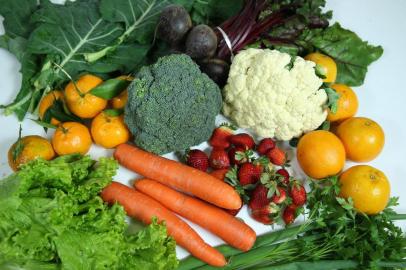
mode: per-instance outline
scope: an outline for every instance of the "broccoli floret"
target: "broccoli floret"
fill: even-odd
[[[158,154],[162,154],[179,150],[183,150],[207,140],[210,136],[215,124],[215,117],[220,111],[222,104],[221,92],[218,86],[205,74],[200,71],[198,66],[189,56],[182,54],[175,54],[160,58],[154,65],[144,67],[136,74],[136,78],[131,84],[128,91],[128,100],[125,110],[125,122],[134,136],[134,141],[136,145],[148,151]]]

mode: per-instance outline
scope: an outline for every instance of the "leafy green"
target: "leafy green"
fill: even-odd
[[[336,23],[325,29],[316,29],[304,31],[302,35],[301,39],[298,43],[308,48],[312,46],[314,49],[333,57],[337,64],[338,69],[336,82],[346,84],[352,86],[359,86],[363,84],[369,65],[373,62],[380,58],[383,53],[383,48],[380,46],[373,46],[362,40],[352,31],[342,28],[339,23]]]
[[[94,88],[90,91],[91,94],[107,100],[112,98],[118,95],[127,88],[131,82],[132,81],[115,78],[116,79],[110,79],[106,81]]]
[[[266,269],[270,270],[323,269],[404,269],[406,265],[406,238],[401,229],[394,224],[393,220],[406,220],[406,215],[397,213],[391,208],[397,205],[397,198],[391,198],[385,210],[377,215],[369,216],[359,213],[354,209],[352,199],[339,198],[340,188],[337,175],[330,178],[315,181],[310,184],[312,190],[308,195],[308,219],[305,223],[258,236],[256,243],[250,251],[242,252],[227,245],[216,247],[230,260],[225,269]],[[192,257],[189,257],[181,261],[179,270],[196,269],[215,269]]]
[[[340,97],[340,95],[333,89],[329,87],[324,88],[324,89],[328,97],[328,101],[327,106],[334,115],[337,111],[338,107],[338,101]]]
[[[7,269],[115,269],[175,269],[177,265],[174,240],[167,236],[165,226],[159,225],[155,222],[135,234],[127,234],[128,226],[126,222],[124,209],[120,205],[107,206],[98,195],[103,188],[111,182],[118,165],[113,159],[103,158],[97,163],[88,156],[71,155],[60,157],[52,161],[38,159],[21,167],[20,171],[0,181],[0,269]]]
[[[34,23],[26,19],[38,8],[37,0],[15,0],[11,1],[7,0],[0,0],[0,13],[4,18],[4,25],[5,31],[8,36],[12,38],[21,37],[27,38],[34,27]]]

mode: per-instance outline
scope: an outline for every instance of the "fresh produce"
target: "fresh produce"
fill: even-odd
[[[116,96],[111,99],[110,104],[113,109],[124,109],[128,99],[128,89],[123,90],[120,94]],[[134,79],[134,77],[130,76],[119,76],[118,79],[120,79],[128,81],[133,81]]]
[[[250,209],[255,210],[259,209],[265,206],[268,206],[271,201],[269,197],[268,199],[267,193],[268,195],[268,189],[262,184],[260,184],[256,186],[252,193],[248,204]]]
[[[335,175],[343,169],[346,158],[345,148],[339,138],[329,131],[317,130],[308,133],[300,138],[297,148],[297,159],[300,165],[300,166],[307,175],[315,179],[321,179]]]
[[[292,201],[295,206],[303,206],[306,202],[307,198],[306,191],[302,184],[296,181],[293,181],[291,185],[290,192],[290,196],[292,197]]]
[[[356,95],[354,91],[349,87],[343,84],[334,84],[329,87],[334,89],[339,96],[337,103],[337,109],[335,113],[329,111],[327,118],[328,121],[333,122],[338,122],[343,121],[355,115],[358,109],[358,100]]]
[[[245,149],[246,150],[253,149],[255,145],[255,141],[254,140],[249,134],[245,133],[240,133],[234,135],[229,138],[230,143],[236,147],[241,147]]]
[[[185,44],[186,48],[185,53],[191,57],[195,59],[199,59],[212,57],[215,53],[217,48],[217,37],[213,30],[209,26],[205,25],[198,25],[194,26],[187,36]]]
[[[354,208],[360,212],[369,215],[374,215],[379,213],[387,206],[390,196],[390,184],[387,178],[383,172],[375,168],[368,165],[358,165],[350,168],[345,171],[340,175],[339,180],[341,187],[340,196],[353,202]]]
[[[235,218],[219,208],[174,190],[155,181],[147,179],[144,179],[135,181],[134,185],[136,189],[158,201],[170,210],[210,231],[232,246],[241,250],[246,251],[250,249],[254,243],[256,238],[255,232],[247,225],[240,220]]]
[[[315,74],[313,62],[306,61],[297,56],[293,61],[288,54],[279,52],[275,50],[247,49],[237,54],[231,66],[228,82],[223,91],[224,99],[223,112],[241,127],[253,129],[259,136],[275,138],[279,140],[289,140],[294,137],[300,136],[303,132],[307,132],[315,129],[323,123],[327,116],[327,112],[325,108],[327,100],[327,93],[321,88],[322,80]]]
[[[0,269],[67,269],[72,270],[81,269],[85,270],[102,269],[157,269],[161,270],[174,269],[178,266],[175,250],[175,241],[167,236],[165,227],[155,222],[136,233],[129,231],[129,226],[125,220],[125,213],[122,207],[118,205],[107,206],[98,195],[101,190],[110,183],[116,172],[117,164],[113,159],[101,158],[97,164],[89,156],[69,155],[46,161],[40,158],[21,166],[21,170],[0,181]]]
[[[296,217],[296,210],[297,206],[293,204],[289,205],[284,209],[282,217],[285,224],[288,225],[292,224],[294,221]]]
[[[228,151],[228,156],[230,160],[230,165],[240,165],[248,161],[250,158],[252,152],[249,150],[247,151],[244,147],[240,146],[238,147],[231,147]]]
[[[215,125],[215,116],[219,113],[221,105],[221,94],[218,86],[199,70],[198,66],[186,55],[177,54],[160,58],[154,65],[144,67],[137,73],[136,78],[130,86],[127,106],[125,110],[125,121],[129,129],[134,136],[134,141],[137,146],[157,154],[162,154],[177,150],[183,150],[208,139]]]
[[[228,169],[217,169],[219,170],[214,170],[209,174],[216,178],[222,180],[223,182],[225,178],[227,173],[230,170]]]
[[[333,83],[336,81],[337,73],[337,66],[334,60],[330,57],[326,55],[320,53],[314,52],[316,53],[311,53],[305,56],[304,59],[307,60],[314,62],[316,65],[316,72],[319,72],[324,78],[323,77],[323,82],[329,83]]]
[[[75,154],[73,153],[85,154],[88,152],[92,144],[92,141],[90,133],[87,127],[82,124],[75,122],[66,122],[59,125],[56,129],[54,134],[52,138],[52,144],[53,148],[58,155]]]
[[[230,167],[230,160],[227,152],[223,149],[219,149],[215,148],[215,150],[214,148],[210,154],[209,159],[210,168],[211,167],[214,169],[225,169]]]
[[[36,135],[33,135],[21,137],[21,128],[19,137],[15,143],[11,146],[8,152],[8,162],[10,167],[15,171],[17,171],[21,165],[38,158],[42,158],[46,160],[50,160],[55,157],[55,153],[50,142],[44,138]]]
[[[226,262],[222,254],[206,243],[204,241],[188,224],[179,218],[172,212],[153,199],[129,187],[114,181],[101,192],[101,196],[106,203],[113,204],[118,203],[123,206],[126,213],[130,216],[140,220],[145,224],[151,224],[154,218],[157,217],[159,222],[165,222],[169,235],[175,239],[176,243],[187,249],[192,255],[213,266],[224,266]]]
[[[231,125],[227,123],[223,123],[218,127],[214,130],[208,142],[210,146],[214,147],[212,148],[224,149],[228,148],[230,146],[230,142],[229,140],[230,138],[234,133],[235,128]]]
[[[69,82],[65,88],[65,97],[67,105],[70,111],[76,115],[82,118],[93,118],[104,109],[107,105],[107,101],[90,93],[89,92],[97,86],[101,84],[103,81],[102,79],[96,76],[88,74],[81,77],[77,81],[73,81]]]
[[[278,169],[275,173],[281,177],[281,182],[286,185],[289,185],[290,181],[290,177],[289,172],[285,169],[281,168],[283,169]]]
[[[286,153],[284,151],[277,147],[272,148],[274,149],[269,150],[266,154],[266,155],[273,164],[281,166],[284,165],[287,161]]]
[[[192,149],[194,150],[189,150],[186,155],[186,164],[189,166],[205,172],[206,172],[209,166],[209,159],[206,153],[198,149]]]
[[[183,6],[177,5],[170,5],[163,9],[160,16],[157,27],[157,34],[159,38],[170,44],[175,45],[184,39],[185,36],[192,26],[192,21],[187,10]]]
[[[369,118],[363,117],[354,117],[348,119],[339,125],[336,130],[336,133],[344,145],[346,153],[348,159],[357,162],[366,162],[375,159],[381,152],[384,146],[385,140],[385,135],[383,130],[379,124]]]
[[[117,115],[116,111],[107,110],[100,113],[92,120],[91,127],[90,131],[93,139],[96,144],[100,145],[105,148],[113,148],[120,144],[125,143],[130,139],[130,133],[124,122],[124,118],[123,114]]]
[[[309,218],[304,224],[296,225],[280,230],[267,233],[257,237],[257,241],[249,252],[242,252],[227,245],[217,247],[230,261],[225,268],[234,270],[247,269],[267,269],[271,270],[284,269],[380,269],[386,268],[393,269],[402,269],[406,267],[405,255],[406,239],[401,229],[394,224],[394,220],[406,220],[406,215],[397,213],[391,208],[396,205],[397,198],[392,198],[384,211],[377,215],[369,216],[357,213],[349,201],[339,197],[340,189],[337,176],[320,181],[311,182],[311,191],[308,197]],[[180,262],[179,270],[200,269],[216,269],[208,266],[192,257],[188,257]]]
[[[214,177],[202,171],[186,166],[181,163],[158,156],[127,144],[122,144],[117,147],[114,153],[114,157],[123,166],[147,178],[155,180],[161,183],[175,188],[178,190],[192,194],[201,199],[223,208],[230,209],[239,209],[242,204],[239,196],[232,187],[220,181]]]
[[[276,145],[274,140],[273,140],[270,138],[263,138],[259,143],[256,150],[260,155],[266,155],[270,150],[274,149]]]
[[[1,38],[0,46],[14,54],[21,63],[22,84],[20,91],[13,102],[3,107],[6,114],[16,113],[21,121],[27,112],[35,112],[39,101],[50,89],[58,89],[70,80],[69,76],[75,80],[82,73],[100,74],[104,77],[111,77],[118,73],[127,74],[136,70],[147,60],[147,53],[152,48],[156,26],[160,12],[171,2],[150,0],[142,1],[134,0],[70,1],[63,5],[46,2],[37,2],[29,0],[8,1],[2,0],[0,4],[0,13],[5,19],[5,34]],[[33,18],[29,22],[26,18]]]
[[[211,79],[219,85],[219,87],[223,87],[226,83],[227,81],[230,68],[229,64],[223,60],[214,58],[210,58],[212,59],[207,59],[200,61],[199,62],[199,66],[202,71],[203,72],[207,74]]]
[[[39,111],[38,111],[40,119],[45,120],[44,117],[47,110],[53,105],[56,100],[63,100],[64,98],[64,93],[61,91],[52,91],[45,96],[44,96],[39,104]],[[61,122],[59,120],[53,117],[52,116],[50,123],[53,125],[57,125]]]
[[[248,162],[242,164],[238,170],[238,179],[241,185],[243,186],[248,185],[255,184],[260,180],[263,169],[261,165],[259,164],[255,164]]]

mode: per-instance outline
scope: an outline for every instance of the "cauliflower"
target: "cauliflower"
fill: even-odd
[[[251,48],[240,52],[235,58],[231,66],[228,81],[223,91],[224,98],[223,113],[243,128],[250,128],[262,137],[271,137],[281,140],[289,140],[300,135],[305,132],[313,130],[320,126],[327,117],[326,103],[328,99],[326,92],[320,88],[322,81],[315,73],[315,64],[300,57],[293,58],[288,54],[274,50],[264,49],[255,49]]]

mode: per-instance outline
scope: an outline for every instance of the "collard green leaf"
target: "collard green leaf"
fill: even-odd
[[[362,40],[352,31],[342,28],[339,23],[336,23],[324,30],[320,29],[305,31],[302,37],[303,41],[314,47],[314,49],[318,50],[334,58],[337,64],[338,70],[336,82],[346,84],[350,86],[359,86],[363,84],[366,73],[370,64],[380,58],[383,52],[383,48],[380,46],[373,46]]]
[[[108,22],[102,19],[98,11],[97,1],[79,1],[72,3],[68,2],[65,6],[49,4],[38,11],[32,19],[35,22],[40,24],[30,36],[28,49],[31,53],[38,54],[48,54],[48,63],[53,62],[57,63],[68,73],[73,77],[81,71],[87,70],[87,63],[84,58],[83,54],[100,50],[111,44],[117,38],[124,32],[120,24]],[[48,82],[52,83],[56,80],[55,76],[48,76],[48,73],[61,74],[60,70],[50,66],[49,68],[43,69],[41,73],[47,75]],[[44,86],[41,83],[40,87]]]
[[[0,0],[0,13],[4,18],[4,26],[6,34],[12,38],[21,37],[28,37],[34,26],[34,24],[28,19],[37,8],[38,7],[37,0]]]

